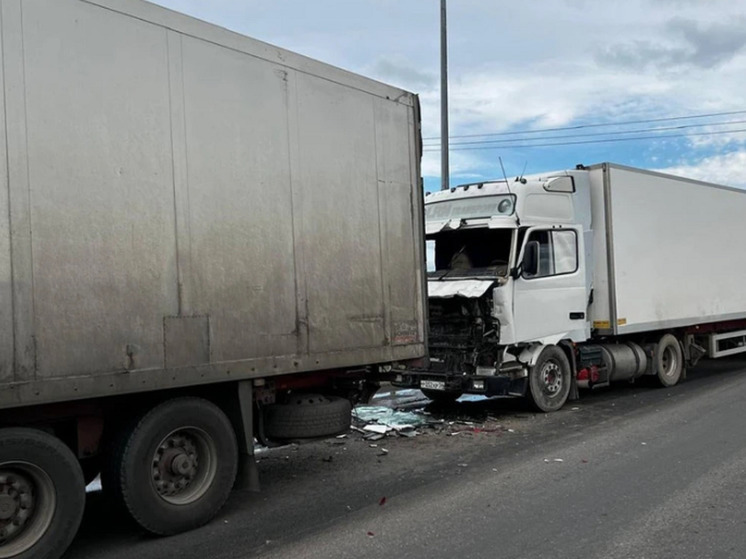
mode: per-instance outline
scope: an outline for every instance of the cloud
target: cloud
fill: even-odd
[[[419,91],[432,88],[439,82],[439,78],[436,74],[417,69],[416,67],[405,60],[389,58],[379,58],[371,68],[369,74],[381,80],[406,89],[414,91]]]
[[[621,43],[607,47],[597,54],[598,62],[624,68],[667,70],[678,71],[683,67],[711,68],[727,63],[746,47],[746,36],[743,32],[745,18],[740,18],[722,23],[705,24],[691,19],[674,18],[666,24],[660,40],[656,42],[648,40],[637,40],[627,43]]]
[[[694,161],[682,161],[680,164],[659,169],[659,171],[689,178],[720,184],[728,185],[742,188],[746,188],[746,175],[743,170],[746,166],[746,149],[727,153],[714,155]]]

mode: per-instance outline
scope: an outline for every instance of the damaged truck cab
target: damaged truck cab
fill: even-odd
[[[430,194],[425,199],[426,236],[428,244],[429,364],[396,372],[395,385],[420,388],[431,400],[454,400],[462,394],[527,396],[538,411],[556,411],[570,398],[578,397],[578,388],[604,387],[615,381],[632,381],[643,375],[657,376],[663,386],[674,386],[702,356],[715,357],[746,351],[746,296],[735,280],[746,273],[746,257],[719,249],[722,238],[742,238],[745,233],[746,194],[741,190],[608,163],[510,180],[469,184]],[[694,254],[708,264],[692,265]]]
[[[559,409],[567,398],[571,387],[570,350],[562,349],[565,343],[586,341],[590,334],[587,309],[590,294],[586,247],[591,223],[590,193],[587,175],[571,172],[558,176],[520,178],[512,184],[505,181],[470,184],[428,195],[425,204],[426,228],[429,255],[432,260],[428,274],[430,322],[430,363],[426,371],[409,371],[408,384],[417,381],[427,396],[437,400],[454,399],[466,392],[490,395],[531,395],[535,404],[544,411]]]

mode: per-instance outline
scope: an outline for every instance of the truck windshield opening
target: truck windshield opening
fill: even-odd
[[[439,277],[448,276],[473,276],[477,275],[506,276],[509,268],[513,229],[485,229],[481,228],[442,232],[428,238],[434,242],[434,275]]]

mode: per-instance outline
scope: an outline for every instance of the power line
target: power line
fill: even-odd
[[[451,143],[452,146],[469,145],[494,144],[523,141],[532,142],[559,139],[567,139],[629,134],[688,129],[693,128],[700,128],[706,126],[719,126],[741,124],[746,123],[746,120],[732,120],[734,121],[716,122],[712,122],[701,124],[694,124],[665,127],[642,128],[629,130],[624,130],[609,132],[603,132],[579,134],[571,134],[547,136],[532,138],[521,137],[515,138],[487,140],[482,140],[455,142]],[[429,144],[424,147],[436,147],[440,144]]]
[[[559,131],[575,130],[589,128],[617,126],[623,126],[637,124],[645,124],[659,122],[666,122],[680,120],[707,118],[722,116],[729,116],[741,114],[746,114],[746,110],[741,110],[737,111],[733,111],[682,116],[635,120],[601,123],[593,123],[570,126],[516,131],[461,135],[452,135],[448,137],[453,139],[512,135],[521,134],[534,134]],[[431,137],[422,139],[425,141],[432,140],[440,140],[440,137]]]
[[[701,136],[742,133],[746,132],[746,128],[742,129],[695,133],[671,134],[644,136],[621,138],[613,138],[589,140],[533,144],[517,145],[481,146],[460,147],[452,148],[452,151],[463,151],[497,149],[523,149],[539,147],[548,147],[587,144],[610,143],[645,140],[660,140],[670,138]],[[439,151],[435,149],[430,148],[422,150],[426,152]]]

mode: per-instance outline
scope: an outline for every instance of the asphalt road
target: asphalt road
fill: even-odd
[[[556,414],[534,415],[514,401],[497,400],[459,404],[444,413],[447,424],[440,430],[426,429],[416,438],[387,438],[372,445],[358,436],[272,451],[260,461],[262,493],[236,492],[220,516],[207,527],[165,540],[147,537],[111,511],[100,493],[90,495],[84,525],[67,558],[71,559],[168,558],[393,558],[609,558],[746,558],[746,360],[728,360],[703,365],[678,387],[666,390],[635,384],[589,394]]]

